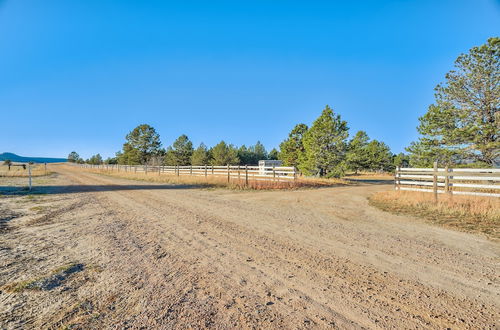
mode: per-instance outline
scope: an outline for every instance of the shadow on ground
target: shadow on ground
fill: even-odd
[[[346,178],[346,180],[352,182],[352,183],[361,184],[380,185],[387,185],[394,184],[394,180],[378,179],[362,179]]]
[[[207,186],[195,185],[55,185],[53,186],[34,186],[31,192],[26,187],[12,186],[0,186],[0,194],[9,195],[40,194],[64,194],[71,193],[94,192],[117,191],[144,190],[174,190],[178,189],[182,190],[187,189],[199,189]]]

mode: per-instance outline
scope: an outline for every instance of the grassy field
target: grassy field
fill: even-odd
[[[346,179],[361,180],[367,180],[388,181],[393,181],[394,179],[394,174],[392,173],[388,173],[382,172],[384,173],[368,172],[359,172],[357,173],[347,173],[345,177]]]
[[[412,215],[422,217],[430,222],[468,232],[476,233],[480,232],[485,234],[489,237],[495,239],[500,239],[500,199],[487,197],[465,196],[454,196],[440,195],[437,204],[433,199],[433,195],[429,193],[393,191],[375,193],[370,199],[370,204],[375,206],[383,210],[398,214]]]
[[[112,171],[99,169],[83,169],[86,171],[114,177],[160,183],[179,184],[196,185],[208,187],[213,187],[237,189],[271,190],[276,189],[291,189],[313,187],[327,187],[350,184],[348,180],[338,179],[310,178],[297,178],[297,180],[268,181],[260,180],[249,180],[248,187],[245,183],[244,177],[240,180],[233,178],[228,182],[226,176],[187,176],[189,175],[180,176],[165,174],[159,175],[153,172],[148,174],[142,173],[137,173]]]
[[[11,166],[10,171],[7,165],[0,165],[0,177],[28,177],[29,173],[28,172],[28,166],[26,163],[26,169],[16,164],[16,166]],[[45,165],[41,164],[32,165],[31,172],[32,176],[35,177],[49,175],[53,172],[50,171],[50,166],[47,167],[47,172],[45,169]]]

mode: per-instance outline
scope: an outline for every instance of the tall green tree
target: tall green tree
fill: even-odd
[[[466,54],[460,55],[455,62],[455,69],[446,74],[446,82],[435,87],[435,103],[429,106],[427,113],[419,119],[420,123],[417,129],[421,136],[417,142],[413,142],[407,149],[411,154],[411,163],[417,166],[428,166],[434,161],[446,164],[461,163],[465,161],[473,161],[487,164],[491,166],[498,165],[500,161],[500,142],[499,138],[500,128],[500,38],[496,37],[488,39],[487,43],[478,47],[474,47]]]
[[[119,164],[132,165],[142,164],[141,163],[141,154],[139,150],[135,148],[132,147],[129,143],[125,143],[123,146],[123,150],[119,152],[115,153]]]
[[[191,157],[193,153],[193,144],[186,135],[180,135],[174,142],[167,150],[166,159],[165,163],[168,165],[174,165],[185,166],[191,164]]]
[[[288,138],[280,144],[279,160],[282,160],[285,166],[299,166],[299,159],[302,158],[303,154],[305,150],[303,143],[304,134],[306,133],[308,129],[307,125],[303,124],[297,124],[292,130],[289,134]]]
[[[367,144],[366,149],[368,157],[368,162],[367,166],[368,170],[373,171],[393,171],[394,167],[392,159],[393,157],[392,153],[389,147],[385,143],[376,140],[372,140]]]
[[[75,163],[78,162],[80,158],[79,154],[75,151],[72,151],[68,156],[67,161],[68,159],[68,163],[69,162]]]
[[[359,171],[368,169],[370,166],[370,159],[367,147],[369,143],[369,138],[366,132],[362,131],[358,131],[356,134],[349,142],[346,155],[346,164],[349,170],[353,170],[356,174]]]
[[[402,153],[400,153],[396,155],[393,155],[393,166],[396,167],[400,166],[401,167],[409,167],[410,163],[410,156],[406,154]]]
[[[275,148],[274,148],[269,152],[268,159],[273,160],[278,160],[279,158],[279,151]]]
[[[212,157],[211,164],[216,166],[227,165],[227,164],[234,165],[239,164],[238,151],[233,145],[227,144],[223,141],[222,141],[211,149],[211,153]]]
[[[257,141],[255,145],[250,147],[250,149],[254,156],[254,159],[252,164],[258,164],[259,159],[260,160],[264,160],[268,159],[268,155],[267,151],[264,146],[260,141]]]
[[[238,150],[238,156],[241,165],[257,165],[259,160],[264,160],[268,158],[267,152],[263,144],[258,140],[256,144],[247,148],[244,144]]]
[[[151,157],[158,156],[161,152],[161,147],[160,136],[152,126],[145,124],[143,124],[138,126],[126,135],[126,142],[123,146],[122,157],[118,157],[121,164],[146,164]]]
[[[307,175],[311,175],[333,177],[339,177],[345,174],[345,158],[347,147],[348,130],[347,123],[341,119],[340,115],[334,114],[332,109],[327,105],[320,116],[314,122],[310,129],[304,134],[303,143],[305,152],[299,161],[299,167],[301,171]]]
[[[118,162],[118,161],[117,157],[108,157],[105,161],[104,159],[104,164],[117,164]]]
[[[95,165],[99,165],[103,163],[103,161],[102,157],[98,152],[98,154],[91,156],[89,160],[88,161],[89,164]]]
[[[191,157],[191,163],[193,166],[197,166],[206,165],[210,164],[210,155],[209,151],[205,145],[205,144],[201,143],[198,148],[195,149]]]

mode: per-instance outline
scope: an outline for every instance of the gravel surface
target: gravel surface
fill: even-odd
[[[240,191],[205,189],[131,181],[82,172],[70,166],[54,167],[58,174],[37,183],[33,196],[12,187],[23,182],[0,178],[0,188],[6,195],[0,196],[0,328],[57,328],[63,326],[74,328],[130,327],[183,328],[189,327],[242,328],[497,328],[500,315],[499,244],[483,237],[432,226],[414,218],[387,214],[368,205],[367,197],[374,192],[391,189],[388,185],[372,184],[333,188],[290,191]]]

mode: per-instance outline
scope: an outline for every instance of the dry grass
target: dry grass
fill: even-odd
[[[232,177],[229,183],[226,176],[190,176],[186,175],[180,176],[165,174],[160,174],[152,172],[148,174],[143,173],[139,173],[111,171],[99,169],[81,169],[90,172],[97,173],[119,178],[161,183],[189,185],[193,185],[205,187],[218,188],[265,190],[295,189],[300,188],[305,188],[324,187],[349,184],[349,182],[341,179],[301,178],[297,178],[297,180],[268,181],[260,180],[253,180],[249,179],[248,186],[245,183],[243,175],[240,180]]]
[[[8,166],[4,165],[0,165],[0,177],[29,177],[28,170],[28,164],[25,169],[21,166],[12,166],[9,171]],[[32,165],[31,172],[33,177],[38,177],[52,174],[48,166],[47,168],[47,172],[45,172],[45,167],[42,163],[41,165]]]
[[[345,178],[347,179],[364,180],[394,180],[394,174],[390,173],[370,172],[358,172],[357,174],[353,173],[350,173],[346,174]]]
[[[416,215],[424,218],[430,222],[468,232],[479,233],[484,233],[489,237],[495,239],[500,239],[500,199],[492,197],[458,196],[439,195],[438,202],[434,202],[432,194],[420,192],[390,191],[375,193],[370,199],[371,204],[385,211],[400,214]]]

